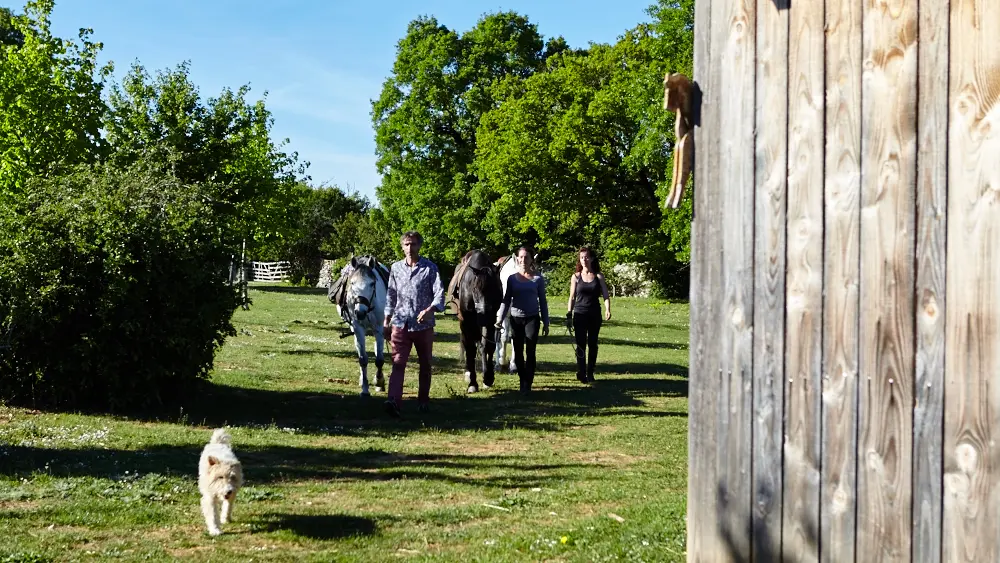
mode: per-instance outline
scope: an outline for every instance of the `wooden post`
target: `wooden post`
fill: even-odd
[[[943,546],[945,561],[999,561],[1000,557],[1000,419],[1000,168],[997,163],[1000,159],[1000,5],[994,0],[952,0],[951,9],[949,101],[947,287],[945,371],[944,499]]]
[[[858,399],[860,214],[861,144],[862,4],[856,0],[826,0],[826,134],[824,192],[825,214],[823,330],[822,434],[820,519],[821,523],[821,560],[832,563],[855,560],[857,472],[856,468]]]

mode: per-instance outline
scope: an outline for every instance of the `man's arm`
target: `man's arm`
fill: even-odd
[[[397,301],[397,290],[395,276],[395,268],[390,266],[390,274],[387,286],[386,303],[384,313],[385,318],[384,323],[385,326],[390,326],[392,317]]]
[[[439,270],[436,266],[434,269],[434,279],[432,288],[434,299],[431,306],[439,312],[443,312],[445,309],[444,290]]]

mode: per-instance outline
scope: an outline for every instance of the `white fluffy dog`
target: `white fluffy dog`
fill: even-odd
[[[233,503],[243,480],[241,464],[230,448],[231,438],[224,428],[215,429],[209,442],[202,451],[199,463],[198,485],[201,495],[201,508],[210,535],[215,536],[221,534],[220,524],[226,524],[230,519]]]

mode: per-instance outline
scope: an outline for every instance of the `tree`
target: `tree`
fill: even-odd
[[[294,232],[287,236],[279,251],[281,257],[291,263],[290,279],[294,283],[304,282],[312,286],[317,282],[323,258],[340,257],[350,253],[352,241],[338,233],[342,223],[350,217],[365,213],[369,208],[369,202],[357,194],[348,195],[336,186],[313,188],[300,182],[295,188],[294,202],[290,207]]]
[[[111,65],[98,68],[96,58],[103,45],[89,41],[91,30],[81,28],[78,42],[56,38],[50,33],[50,17],[53,7],[53,0],[32,0],[26,4],[23,16],[11,17],[9,10],[0,14],[0,144],[0,206],[22,196],[28,177],[46,173],[51,165],[95,162],[102,152],[101,121],[105,108],[102,96],[104,81],[111,72]]]
[[[471,195],[473,207],[484,209],[484,223],[493,242],[508,249],[522,241],[535,242],[550,255],[563,256],[584,244],[597,248],[608,263],[633,262],[645,264],[661,287],[684,292],[677,273],[689,259],[691,205],[688,197],[681,209],[665,213],[661,206],[669,187],[674,140],[672,114],[662,109],[662,78],[667,71],[690,73],[693,38],[693,2],[661,2],[648,10],[655,20],[628,31],[613,45],[593,44],[587,51],[567,51],[549,59],[546,70],[527,77],[510,76],[494,84],[494,98],[502,102],[481,117],[476,159],[472,169],[478,181]]]
[[[512,12],[502,12],[482,17],[473,29],[461,35],[440,24],[434,18],[422,17],[410,22],[406,36],[397,44],[397,55],[391,76],[384,82],[381,95],[373,104],[372,116],[376,134],[377,167],[384,178],[377,191],[386,219],[394,232],[417,228],[424,235],[427,254],[439,261],[454,262],[470,248],[487,245],[491,242],[480,220],[487,209],[471,198],[470,193],[478,180],[471,166],[475,158],[480,117],[498,104],[493,87],[494,82],[508,76],[527,77],[544,68],[545,59],[565,49],[565,42],[560,37],[545,45],[535,26],[524,17]]]
[[[24,41],[24,34],[15,26],[13,21],[15,17],[13,13],[10,9],[4,7],[0,7],[0,45],[5,45],[19,47],[23,45]]]
[[[293,232],[289,207],[294,187],[305,172],[305,164],[299,166],[297,153],[287,154],[269,138],[273,120],[262,99],[252,103],[247,101],[249,87],[244,86],[235,91],[225,88],[218,97],[203,102],[198,89],[189,79],[189,65],[185,62],[172,69],[158,72],[152,79],[141,65],[135,64],[120,86],[113,86],[105,125],[113,163],[125,166],[150,152],[159,153],[164,166],[186,183],[210,184],[219,187],[212,197],[216,208],[227,219],[224,235],[231,245],[246,240],[248,245],[263,244]]]
[[[560,253],[586,243],[599,246],[615,260],[649,261],[649,253],[664,246],[656,236],[662,220],[659,191],[666,182],[672,141],[669,125],[670,116],[658,107],[662,97],[660,63],[652,56],[654,37],[647,26],[627,32],[615,46],[594,45],[585,53],[564,53],[550,62],[548,71],[523,79],[510,79],[496,86],[505,101],[482,118],[478,137],[480,141],[474,170],[480,179],[472,199],[487,209],[486,222],[494,242],[510,247],[518,240],[537,234],[538,246]]]

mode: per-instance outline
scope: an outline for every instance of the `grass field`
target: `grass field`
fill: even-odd
[[[0,562],[137,560],[248,561],[684,561],[687,439],[687,306],[646,299],[616,299],[613,319],[602,328],[597,382],[589,387],[577,383],[570,337],[556,321],[538,348],[538,372],[531,397],[519,396],[516,374],[499,374],[494,388],[467,396],[459,364],[456,318],[438,315],[431,412],[417,413],[415,355],[407,375],[402,419],[389,419],[382,410],[384,394],[360,398],[352,339],[340,337],[342,325],[322,291],[277,284],[252,286],[253,308],[234,314],[238,335],[227,340],[203,393],[180,409],[126,418],[0,408]],[[247,479],[229,524],[218,538],[208,537],[199,511],[196,478],[197,457],[214,427],[228,424]],[[553,297],[553,320],[562,320],[566,300]]]

